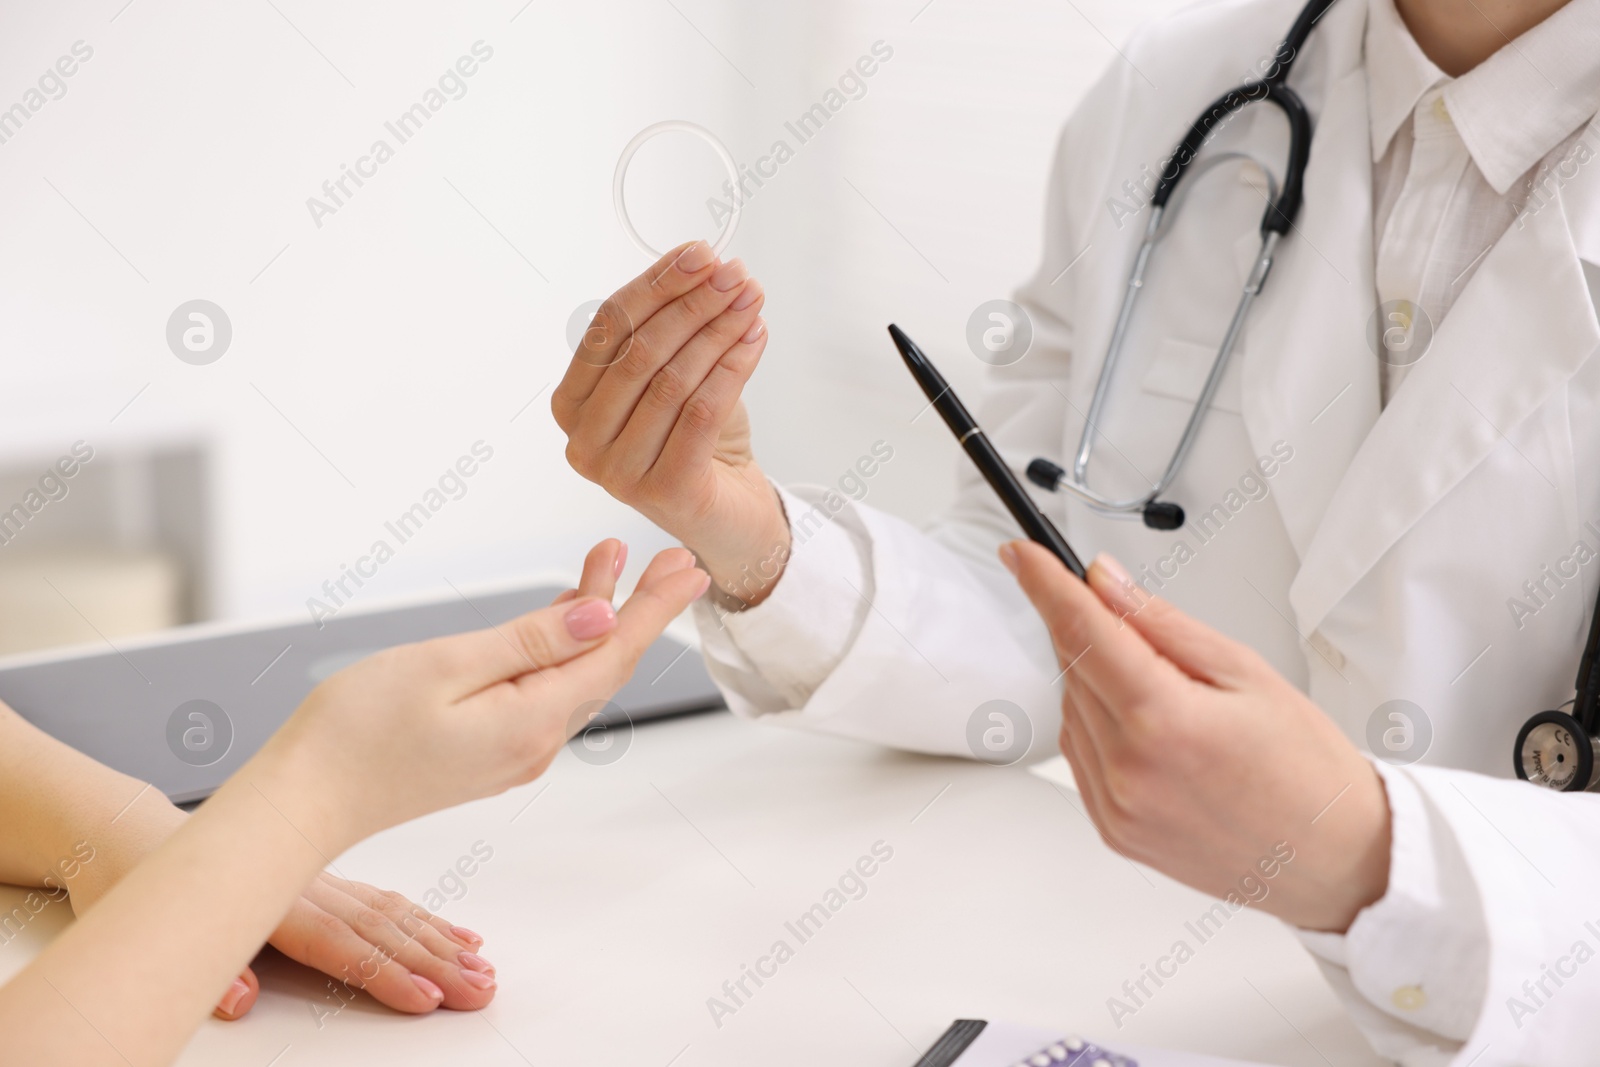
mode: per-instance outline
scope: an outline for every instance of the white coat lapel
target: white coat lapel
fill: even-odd
[[[1377,362],[1364,337],[1373,306],[1370,143],[1365,72],[1358,62],[1366,5],[1352,4],[1334,8],[1317,32],[1326,36],[1330,47],[1329,86],[1318,116],[1305,182],[1304,208],[1284,242],[1248,329],[1242,387],[1245,422],[1257,455],[1267,454],[1279,440],[1294,449],[1293,460],[1283,466],[1272,487],[1278,509],[1296,553],[1304,559],[1335,488],[1377,418],[1379,409]]]
[[[1493,450],[1509,446],[1506,435],[1531,415],[1600,347],[1600,331],[1566,213],[1553,203],[1506,233],[1490,252],[1435,334],[1431,348],[1418,362],[1366,438],[1336,490],[1289,592],[1303,632],[1309,633],[1395,542]],[[1530,470],[1526,477],[1552,480],[1558,472]]]

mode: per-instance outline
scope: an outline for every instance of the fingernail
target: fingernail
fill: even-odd
[[[613,578],[619,578],[624,569],[628,555],[628,546],[626,542],[620,542],[616,558],[613,565]]]
[[[695,554],[687,548],[674,548],[665,550],[658,556],[656,565],[659,569],[659,573],[664,575],[673,574],[692,566],[696,565],[697,560]]]
[[[1108,577],[1119,586],[1125,587],[1132,585],[1131,577],[1122,565],[1113,557],[1103,552],[1097,555],[1092,562],[1092,566],[1101,570]]]
[[[422,975],[412,974],[411,977],[413,981],[422,992],[431,999],[437,1001],[443,1001],[443,992],[437,985]]]
[[[1131,611],[1141,609],[1150,597],[1132,578],[1121,564],[1114,557],[1102,552],[1096,556],[1091,565],[1090,576],[1093,580],[1097,571],[1101,577],[1093,583],[1099,592],[1111,594],[1121,606]]]
[[[766,330],[766,324],[764,319],[759,318],[755,322],[741,339],[742,343],[752,344],[759,340]]]
[[[762,294],[762,289],[758,283],[750,281],[730,306],[732,310],[737,311],[745,310],[756,302]]]
[[[710,246],[703,241],[698,241],[682,253],[674,263],[680,272],[687,274],[694,274],[708,266],[714,261],[715,256]]]
[[[1019,563],[1019,558],[1014,545],[1008,542],[1001,545],[999,551],[999,557],[1002,563],[1013,576],[1018,575]]]
[[[495,969],[490,962],[474,953],[462,951],[458,957],[458,961],[464,969],[494,975]]]
[[[236,1009],[243,998],[249,991],[249,987],[241,978],[235,978],[220,1000],[218,1006],[224,1012],[231,1015],[236,1013]]]
[[[476,943],[481,945],[484,941],[484,937],[469,929],[457,926],[451,926],[451,931],[453,935],[460,939]]]
[[[460,976],[463,981],[479,990],[487,990],[494,987],[496,983],[494,979],[488,975],[473,970],[461,969]]]
[[[722,265],[715,271],[710,280],[711,287],[721,292],[727,292],[746,281],[749,277],[748,271],[741,259],[734,259]]]
[[[705,594],[711,583],[711,578],[708,572],[701,571],[701,579],[698,590],[694,595],[694,599],[698,599]]]
[[[575,640],[584,641],[596,639],[608,633],[616,626],[616,613],[609,602],[598,599],[590,599],[580,603],[565,614],[564,621],[568,632]]]

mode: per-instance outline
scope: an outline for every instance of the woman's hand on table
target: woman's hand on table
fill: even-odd
[[[440,1007],[471,1011],[487,1005],[495,996],[495,969],[477,951],[484,945],[482,936],[433,915],[400,894],[323,872],[301,894],[267,942],[291,960],[321,970],[333,982],[364,989],[382,1004],[402,1012],[425,1013]],[[180,827],[188,815],[151,789],[137,799],[117,820],[115,834],[101,839],[91,862],[84,863],[68,884],[72,911],[81,917],[141,859]],[[247,966],[220,1000],[213,1014],[219,1019],[234,1020],[249,1012],[259,996],[259,980]],[[374,966],[381,953],[389,957],[386,966]],[[348,999],[349,994],[341,988],[332,995]]]

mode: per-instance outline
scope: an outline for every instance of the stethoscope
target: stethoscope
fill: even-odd
[[[1036,457],[1027,468],[1028,479],[1048,491],[1066,490],[1099,512],[1110,514],[1141,513],[1146,527],[1168,531],[1183,526],[1184,512],[1178,504],[1158,499],[1171,485],[1186,460],[1239,337],[1250,308],[1265,285],[1279,240],[1287,233],[1300,209],[1313,125],[1301,97],[1286,84],[1291,67],[1314,26],[1335,0],[1311,0],[1298,16],[1274,57],[1275,70],[1260,80],[1244,83],[1220,97],[1195,121],[1164,166],[1150,202],[1149,216],[1096,384],[1070,474],[1051,460]],[[1289,150],[1281,191],[1268,173],[1268,206],[1260,226],[1261,245],[1239,301],[1200,394],[1163,474],[1147,492],[1135,498],[1113,499],[1088,486],[1087,476],[1101,417],[1154,248],[1169,229],[1161,224],[1171,205],[1174,219],[1178,205],[1171,199],[1210,135],[1228,118],[1251,103],[1271,101],[1283,111],[1289,123]],[[1249,158],[1240,153],[1226,153],[1192,169],[1196,175],[1229,158]]]
[[[1555,790],[1571,792],[1600,790],[1600,774],[1596,774],[1600,752],[1600,729],[1600,670],[1596,669],[1597,656],[1600,652],[1600,598],[1597,598],[1575,685],[1575,696],[1570,714],[1560,710],[1545,711],[1532,716],[1519,731],[1514,746],[1514,770],[1520,779]]]

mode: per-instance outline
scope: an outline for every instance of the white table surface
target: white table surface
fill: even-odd
[[[441,914],[484,935],[500,981],[498,997],[486,1011],[411,1017],[391,1012],[363,996],[332,1016],[323,978],[269,952],[258,963],[263,995],[246,1020],[204,1023],[180,1063],[288,1067],[311,1064],[634,1065],[672,1067],[819,1065],[909,1067],[955,1016],[998,1019],[1080,1031],[1108,1047],[1121,1041],[1304,1067],[1379,1064],[1304,951],[1273,919],[1247,910],[1234,916],[1118,1030],[1107,1001],[1173,945],[1212,902],[1112,852],[1100,842],[1074,794],[1024,771],[901,754],[714,714],[640,726],[620,761],[592,767],[565,751],[543,779],[509,794],[430,816],[367,841],[336,861],[339,873],[421,898],[478,841],[494,852]],[[880,839],[894,850],[859,899],[848,902],[804,945],[785,929]],[[715,1026],[706,1001],[782,938],[796,951],[734,1014]],[[67,907],[50,906],[0,952],[0,980],[12,975],[71,919]],[[0,910],[10,911],[24,894],[0,887]]]

